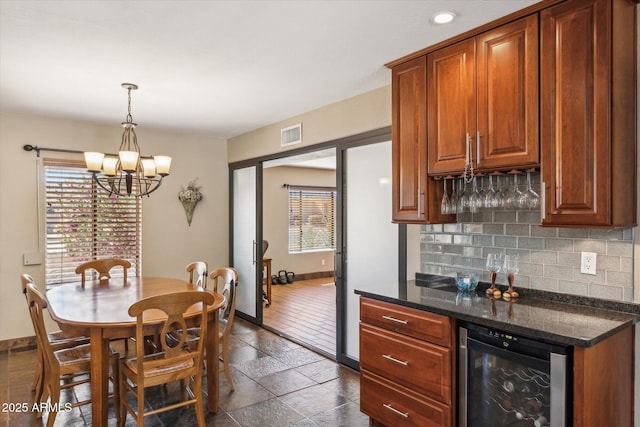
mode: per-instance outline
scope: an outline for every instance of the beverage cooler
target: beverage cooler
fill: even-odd
[[[557,345],[473,324],[463,324],[459,330],[459,427],[564,427],[571,426],[572,355],[570,346]]]

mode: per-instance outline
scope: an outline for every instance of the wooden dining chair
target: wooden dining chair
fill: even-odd
[[[119,425],[124,425],[128,412],[136,419],[138,425],[143,426],[145,416],[167,411],[193,404],[195,408],[198,426],[204,427],[204,415],[202,390],[203,360],[207,327],[207,306],[214,303],[214,294],[204,291],[189,291],[164,294],[145,298],[131,305],[128,312],[130,316],[136,317],[136,357],[120,360],[120,402],[122,415]],[[183,389],[182,401],[157,408],[145,413],[145,388],[180,380]],[[145,353],[144,337],[150,333],[145,326],[145,314],[153,310],[156,314],[159,309],[168,317],[161,322],[160,343],[160,352]],[[194,349],[187,342],[188,336],[185,315],[190,306],[201,303],[197,321],[203,333]],[[136,408],[128,402],[127,393],[131,393],[136,396]],[[188,389],[190,379],[193,379],[193,397],[189,396]],[[174,345],[167,340],[167,336],[178,337],[178,343]]]
[[[69,336],[60,330],[47,332],[47,338],[51,345],[54,351],[79,345],[86,344],[90,342],[88,337],[75,337]],[[34,402],[39,402],[41,398],[43,390],[44,372],[44,357],[42,353],[41,348],[36,341],[37,362],[31,387],[31,391],[35,393]],[[21,278],[22,286],[22,290],[28,305],[27,290],[27,284],[31,284],[35,287],[35,282],[31,275],[27,274],[22,274]]]
[[[38,347],[43,359],[42,394],[38,399],[34,399],[34,403],[45,402],[49,401],[47,427],[53,426],[59,410],[66,406],[59,406],[61,390],[70,388],[90,382],[90,344],[82,344],[63,348],[57,350],[48,339],[44,315],[47,303],[45,298],[36,287],[34,283],[25,283],[26,292],[30,315],[34,328]],[[110,360],[112,372],[112,378],[117,378],[119,354],[112,351]],[[114,406],[117,420],[120,421],[119,400],[119,389],[114,381]],[[69,404],[71,408],[91,403],[90,399]],[[42,417],[42,412],[38,410],[38,417]]]
[[[200,261],[196,261],[191,263],[186,266],[186,271],[190,273],[189,282],[198,286],[205,288],[207,287],[208,267],[207,262]]]
[[[124,280],[126,283],[127,277],[127,269],[131,267],[131,263],[127,260],[115,258],[106,258],[104,259],[100,259],[88,261],[77,266],[75,272],[82,275],[82,286],[84,287],[86,278],[85,275],[86,270],[92,269],[98,271],[98,278],[101,283],[108,281],[111,278],[110,273],[111,269],[118,266],[123,266]]]
[[[220,373],[224,371],[231,391],[235,390],[229,363],[229,342],[231,329],[235,315],[236,299],[236,294],[238,282],[238,274],[236,270],[230,267],[222,267],[216,269],[211,272],[210,277],[213,281],[214,285],[214,292],[222,294],[225,298],[225,303],[219,310],[219,333],[220,343],[222,347],[221,357],[223,364],[223,369],[219,371]]]

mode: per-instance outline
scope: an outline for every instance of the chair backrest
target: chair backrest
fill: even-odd
[[[38,347],[43,355],[44,361],[46,367],[45,371],[51,371],[55,365],[55,357],[53,353],[53,349],[49,341],[44,317],[44,313],[47,306],[46,299],[33,282],[28,282],[24,285],[30,314],[36,337],[36,343]],[[23,275],[23,277],[29,275]]]
[[[22,289],[23,292],[25,296],[26,299],[27,297],[27,284],[32,283],[30,284],[35,284],[33,277],[30,275],[25,273],[21,275]]]
[[[200,261],[196,261],[191,263],[186,266],[186,271],[190,273],[189,282],[198,286],[205,288],[207,287],[208,267],[207,262]]]
[[[144,377],[145,367],[144,359],[145,349],[145,336],[150,334],[145,330],[144,319],[144,313],[149,310],[159,310],[165,313],[167,317],[162,323],[162,329],[159,335],[160,346],[163,356],[145,365],[149,368],[158,368],[166,364],[172,364],[184,361],[185,365],[196,370],[202,366],[202,359],[205,339],[207,335],[207,306],[213,304],[214,300],[213,294],[203,290],[201,291],[188,291],[165,294],[145,298],[131,305],[128,311],[129,315],[137,318],[136,325],[136,360],[139,377]],[[189,344],[187,340],[188,336],[185,314],[190,307],[201,302],[200,319],[199,323],[201,332],[196,351],[185,351]],[[180,342],[176,344],[167,342],[168,334]],[[170,370],[167,375],[171,375]]]
[[[236,304],[236,288],[238,284],[238,273],[234,268],[228,267],[222,267],[216,269],[211,272],[210,277],[214,282],[214,292],[222,294],[225,298],[225,304],[220,308],[219,317],[220,321],[225,325],[224,333],[228,333],[234,317]]]
[[[100,282],[106,281],[111,278],[109,272],[113,267],[122,266],[124,274],[124,280],[126,283],[127,277],[127,269],[131,267],[131,263],[127,260],[115,258],[107,258],[103,259],[93,260],[81,264],[77,266],[75,272],[82,275],[82,286],[85,286],[85,274],[86,270],[91,269],[98,271]]]

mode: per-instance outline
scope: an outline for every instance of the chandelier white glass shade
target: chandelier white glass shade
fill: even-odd
[[[119,196],[129,196],[140,197],[148,195],[154,191],[161,185],[163,178],[169,174],[171,162],[171,157],[159,155],[148,157],[141,156],[135,131],[137,124],[133,122],[131,112],[131,91],[138,89],[137,85],[129,83],[122,83],[122,87],[128,90],[128,113],[126,117],[126,121],[121,123],[124,129],[117,157],[97,152],[84,152],[85,160],[88,171],[92,172],[94,180],[101,188],[110,193]]]

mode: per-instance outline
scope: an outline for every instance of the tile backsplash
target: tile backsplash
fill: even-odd
[[[458,214],[458,224],[421,225],[420,247],[421,273],[455,276],[455,272],[461,269],[474,270],[482,274],[482,281],[490,281],[490,275],[485,269],[485,261],[488,253],[497,252],[520,255],[520,271],[516,278],[515,287],[527,288],[629,302],[633,302],[633,228],[607,230],[595,229],[540,227],[540,212],[531,210],[506,210],[502,209]],[[597,253],[597,268],[596,275],[581,274],[580,269],[582,251]],[[506,277],[500,271],[497,284],[506,284]]]

